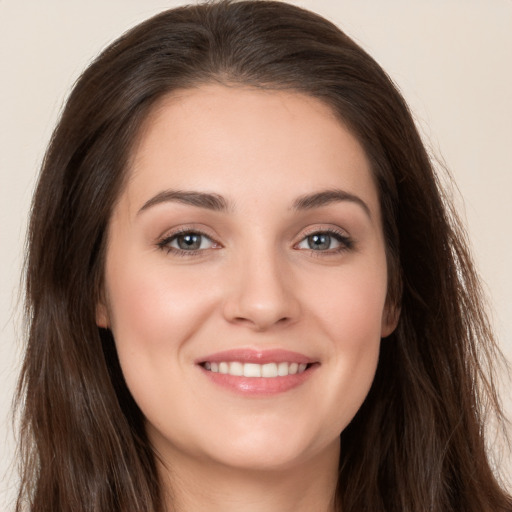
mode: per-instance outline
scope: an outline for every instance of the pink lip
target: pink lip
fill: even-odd
[[[260,351],[252,349],[233,349],[225,351],[218,352],[196,360],[196,364],[200,364],[206,362],[229,362],[238,361],[244,363],[253,363],[264,364],[274,362],[278,363],[283,362],[297,363],[299,364],[303,363],[308,364],[316,361],[300,353],[278,349]]]
[[[215,353],[197,360],[196,363],[205,376],[212,382],[237,394],[248,397],[267,396],[283,393],[299,386],[309,379],[320,365],[315,361],[304,355],[294,352],[283,350],[273,350],[261,351],[250,349],[236,349]],[[299,374],[270,378],[246,377],[217,373],[206,370],[201,364],[207,362],[229,362],[238,361],[244,363],[253,363],[264,364],[272,362],[290,362],[311,364],[306,370]]]

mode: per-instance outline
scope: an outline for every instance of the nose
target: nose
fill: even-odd
[[[229,270],[230,275],[227,295],[224,305],[224,316],[228,322],[245,325],[255,331],[264,331],[278,325],[287,325],[296,322],[300,314],[300,303],[298,299],[296,286],[291,270],[286,268],[286,264],[274,256],[254,254],[248,257],[243,258]]]

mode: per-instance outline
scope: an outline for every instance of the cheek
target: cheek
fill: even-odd
[[[170,272],[164,264],[154,263],[150,265],[136,262],[121,268],[111,268],[108,273],[107,290],[110,321],[113,331],[123,335],[118,337],[120,342],[130,341],[135,344],[139,344],[148,349],[150,345],[158,346],[161,342],[167,345],[171,339],[178,341],[192,335],[202,318],[209,311],[209,305],[213,299],[198,279],[190,279],[186,272]]]
[[[378,358],[386,293],[386,283],[382,276],[369,273],[367,277],[353,280],[349,275],[344,286],[340,286],[339,299],[329,309],[329,316],[337,321],[331,323],[332,329],[332,337],[335,341],[336,360],[344,367],[343,373],[353,379],[353,383],[368,387],[373,379]]]
[[[364,347],[367,343],[374,344],[375,340],[380,341],[387,291],[387,278],[385,270],[385,262],[371,262],[364,266],[343,268],[336,274],[326,279],[316,287],[310,301],[311,307],[315,309],[325,328],[329,331],[331,339],[337,340],[348,349],[358,351]]]
[[[323,385],[323,407],[336,411],[331,417],[333,431],[341,432],[353,418],[362,404],[372,384],[377,366],[381,340],[382,320],[386,295],[386,282],[385,273],[375,271],[373,266],[368,272],[341,272],[336,278],[325,284],[323,294],[318,293],[318,287],[310,302],[314,317],[326,337],[330,341],[328,363],[331,371],[326,372],[330,380]]]
[[[170,271],[169,266],[152,258],[149,264],[138,258],[131,259],[126,254],[124,259],[112,258],[111,263],[120,261],[120,265],[110,264],[107,268],[107,293],[110,325],[113,333],[120,363],[127,385],[138,404],[150,404],[162,393],[169,389],[170,383],[166,380],[179,373],[189,361],[187,357],[188,342],[205,322],[210,314],[216,298],[212,295],[214,287],[204,287],[204,279],[194,279],[185,272]]]
[[[200,276],[196,270],[196,278],[184,271],[171,271],[167,264],[152,260],[149,265],[138,258],[131,260],[125,254],[124,263],[107,265],[107,280],[106,284],[110,325],[112,330],[121,367],[127,385],[134,399],[145,415],[156,424],[168,425],[171,421],[162,410],[163,404],[171,410],[170,404],[178,404],[188,396],[183,388],[181,376],[190,362],[190,341],[209,317],[216,299],[213,294],[215,287],[204,287],[206,276]],[[111,263],[119,262],[120,258],[112,258]]]

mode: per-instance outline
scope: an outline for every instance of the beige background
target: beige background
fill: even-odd
[[[512,145],[512,0],[306,0],[294,2],[328,16],[365,47],[384,67],[400,87],[410,104],[433,153],[444,160],[455,176],[465,207],[460,200],[460,208],[467,221],[477,263],[491,300],[495,322],[503,350],[512,361],[512,160],[510,152]],[[156,12],[184,2],[157,0],[0,0],[0,366],[0,510],[10,510],[16,479],[11,475],[13,447],[9,410],[18,367],[21,338],[17,298],[27,212],[37,170],[58,114],[71,86],[81,71],[102,48],[128,28]],[[510,384],[502,389],[511,416]],[[501,463],[502,468],[511,467],[508,455]]]

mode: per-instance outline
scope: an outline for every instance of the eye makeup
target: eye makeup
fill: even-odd
[[[208,250],[222,248],[221,244],[212,239],[212,237],[200,229],[187,227],[179,228],[172,233],[166,235],[157,241],[157,247],[162,250],[167,252],[167,254],[171,254],[179,256],[195,256]]]
[[[159,239],[156,244],[159,249],[173,255],[193,257],[204,253],[205,251],[221,249],[222,245],[203,230],[193,227],[183,226]],[[293,245],[293,250],[305,250],[315,254],[315,256],[323,256],[336,255],[353,249],[355,245],[354,240],[343,231],[332,227],[326,228],[316,227],[303,234],[299,242]]]

